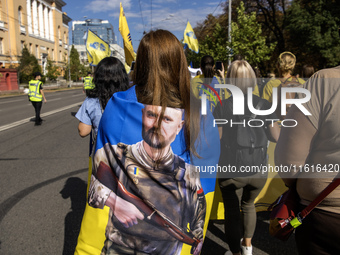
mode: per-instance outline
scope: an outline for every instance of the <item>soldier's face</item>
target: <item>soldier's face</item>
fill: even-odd
[[[182,128],[184,122],[182,119],[182,111],[178,109],[170,108],[166,108],[163,118],[161,122],[161,126],[162,127],[158,128],[158,124],[162,106],[154,106],[148,105],[142,110],[143,114],[142,122],[143,120],[142,135],[143,139],[150,147],[160,149],[164,148],[169,145],[175,140],[176,136]]]

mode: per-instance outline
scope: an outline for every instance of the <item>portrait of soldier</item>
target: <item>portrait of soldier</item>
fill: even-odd
[[[203,231],[206,208],[206,203],[203,190],[201,186],[199,173],[193,165],[188,164],[180,157],[174,154],[170,146],[183,127],[183,109],[166,107],[163,111],[161,106],[146,105],[142,111],[142,141],[132,145],[128,145],[121,143],[114,145],[107,143],[101,148],[97,150],[94,156],[93,169],[89,191],[89,205],[96,208],[103,208],[106,204],[110,209],[109,218],[106,230],[106,239],[101,254],[180,254],[184,243],[190,245],[192,254],[200,254],[203,242]]]

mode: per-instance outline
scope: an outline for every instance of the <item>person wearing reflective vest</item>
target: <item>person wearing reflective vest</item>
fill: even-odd
[[[40,72],[36,72],[35,74],[34,72],[34,79],[30,81],[29,82],[29,91],[28,96],[35,110],[35,116],[36,114],[35,123],[36,126],[41,125],[42,121],[41,116],[40,118],[40,113],[42,106],[42,101],[44,100],[45,104],[47,101],[44,94],[42,84],[44,84],[40,81],[41,77],[41,73]]]
[[[87,95],[90,89],[91,90],[95,88],[95,84],[93,82],[93,78],[91,72],[88,72],[87,76],[84,79],[84,91],[86,94]]]

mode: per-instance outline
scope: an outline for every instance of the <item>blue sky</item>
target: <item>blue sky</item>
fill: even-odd
[[[191,1],[179,0],[64,0],[66,4],[63,9],[72,20],[86,20],[85,16],[92,19],[94,18],[107,20],[113,25],[118,44],[123,46],[122,38],[118,29],[119,23],[120,1],[122,3],[132,39],[134,50],[136,51],[140,40],[143,35],[143,31],[147,31],[159,28],[168,30],[175,34],[179,40],[183,39],[183,34],[188,20],[194,28],[198,22],[202,22],[210,12],[216,15],[220,14],[222,11],[221,3],[226,1],[218,0],[214,1],[204,0],[195,0]],[[72,26],[70,22],[69,26],[71,31]],[[71,41],[71,34],[70,32],[70,43]]]

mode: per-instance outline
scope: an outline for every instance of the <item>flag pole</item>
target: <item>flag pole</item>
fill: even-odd
[[[230,66],[231,62],[231,53],[230,55],[231,50],[230,45],[231,47],[231,10],[232,0],[229,0],[228,11],[228,39],[229,45],[228,62],[228,67]]]

